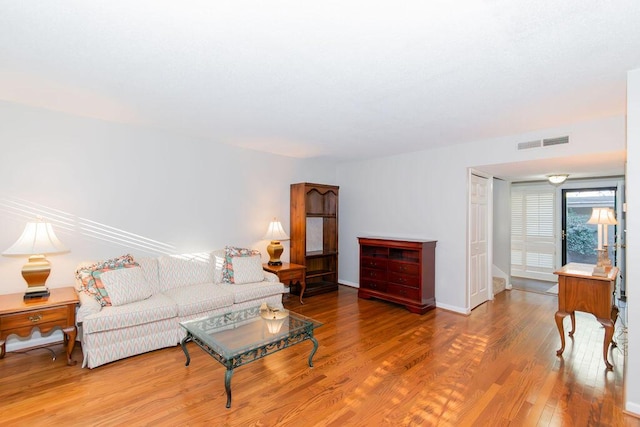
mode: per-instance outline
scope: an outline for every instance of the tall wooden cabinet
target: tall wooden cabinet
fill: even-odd
[[[404,305],[411,312],[422,314],[435,307],[435,253],[436,241],[367,237],[359,237],[360,251],[360,279],[358,296],[365,299],[376,298]]]
[[[339,187],[331,185],[308,183],[291,184],[290,193],[290,230],[291,234],[290,247],[290,256],[291,262],[306,266],[305,280],[306,284],[305,296],[338,290],[338,209]],[[301,292],[294,287],[292,293]]]

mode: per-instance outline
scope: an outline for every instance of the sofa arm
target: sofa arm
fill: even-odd
[[[86,317],[92,314],[100,312],[102,308],[101,304],[93,296],[79,290],[78,294],[80,305],[77,311],[76,316],[76,323],[81,324]]]
[[[277,275],[273,273],[265,271],[264,270],[265,281],[270,282],[280,282],[280,281]]]

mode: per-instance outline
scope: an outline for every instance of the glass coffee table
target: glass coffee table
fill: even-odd
[[[227,396],[227,408],[231,407],[231,379],[234,369],[296,344],[309,340],[314,344],[308,359],[309,366],[313,368],[312,359],[318,348],[318,343],[314,336],[314,329],[322,325],[322,323],[296,313],[285,310],[277,310],[269,313],[261,312],[260,306],[221,315],[197,319],[180,323],[182,327],[186,329],[188,335],[180,342],[187,359],[185,367],[190,365],[190,356],[186,347],[187,342],[192,341],[219,362],[226,367],[225,382],[225,388]]]

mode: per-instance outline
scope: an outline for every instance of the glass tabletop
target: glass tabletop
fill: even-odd
[[[277,310],[269,313],[261,312],[259,306],[247,309],[228,313],[220,315],[196,319],[180,323],[191,335],[197,338],[225,359],[230,359],[240,354],[275,343],[281,342],[289,337],[295,336],[305,331],[310,331],[322,325],[322,323],[302,315],[286,310]]]

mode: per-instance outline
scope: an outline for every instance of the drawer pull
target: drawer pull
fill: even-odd
[[[39,322],[43,318],[42,314],[36,314],[38,315],[29,316],[28,318],[31,322],[35,323]]]

